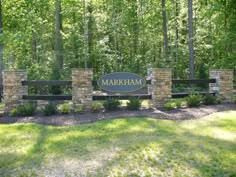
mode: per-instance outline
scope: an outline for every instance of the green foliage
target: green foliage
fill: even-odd
[[[60,80],[61,78],[61,74],[58,64],[54,62],[54,65],[52,67],[52,71],[51,75],[50,80]],[[62,93],[62,90],[60,86],[52,86],[49,88],[49,92],[53,94],[54,95],[58,95]]]
[[[186,101],[188,106],[191,107],[199,106],[202,100],[202,96],[197,94],[193,94],[189,95],[187,98],[186,96]]]
[[[37,108],[37,105],[36,104],[32,102],[27,102],[29,103],[26,103],[22,105],[20,105],[15,108],[14,108],[11,110],[9,115],[12,116],[32,116],[35,112]]]
[[[184,104],[184,100],[180,99],[174,99],[176,100],[172,100],[164,104],[164,108],[167,110],[171,110],[175,108],[179,108],[183,106]]]
[[[9,115],[13,117],[17,116],[18,115],[17,108],[13,108],[10,112]]]
[[[54,1],[35,1],[12,0],[2,3],[4,15],[3,21],[4,33],[0,38],[0,43],[4,45],[4,68],[9,69],[29,69],[29,78],[34,79],[68,79],[71,73],[71,68],[85,67],[85,58],[87,58],[89,67],[93,67],[95,72],[96,77],[104,73],[120,70],[121,71],[132,71],[141,74],[146,74],[146,64],[151,64],[160,67],[168,67],[175,68],[175,76],[179,78],[186,78],[189,72],[188,67],[188,42],[187,13],[186,9],[188,5],[187,1],[180,3],[171,3],[167,2],[165,9],[169,15],[168,20],[170,24],[168,30],[168,38],[174,39],[168,41],[172,47],[169,53],[169,60],[165,61],[163,55],[163,34],[156,32],[162,30],[163,19],[162,14],[162,5],[157,1],[144,1],[140,3],[125,1],[91,1],[86,9],[81,5],[77,5],[77,1],[61,1],[63,17],[63,51],[61,51],[64,57],[63,65],[63,69],[58,69],[54,62],[56,54],[54,45],[55,41],[55,10]],[[194,4],[194,8],[199,10],[197,21],[194,18],[194,23],[197,28],[197,32],[194,38],[195,42],[194,46],[197,51],[196,70],[196,76],[200,78],[206,78],[210,67],[219,68],[232,68],[236,66],[235,53],[232,47],[236,39],[235,4],[233,0],[225,2],[226,1],[213,1],[206,3],[197,0]],[[58,94],[61,92],[59,87],[51,87],[51,93]],[[177,45],[175,45],[176,40],[175,36],[177,28],[179,40]],[[88,56],[84,57],[84,51],[87,51]],[[83,16],[83,10],[85,10],[87,15]],[[224,21],[227,16],[227,26]],[[176,18],[179,22],[174,24]],[[80,23],[84,21],[88,23]],[[130,37],[126,37],[128,33]],[[87,29],[87,32],[82,29]]]
[[[62,103],[64,104],[59,104],[57,107],[58,112],[62,114],[67,114],[71,113],[72,109],[72,105],[68,103]]]
[[[56,114],[57,110],[57,106],[53,103],[48,103],[50,104],[45,105],[43,109],[43,111],[44,115],[48,116]]]
[[[83,105],[78,105],[74,107],[74,112],[77,113],[81,113],[85,110],[84,109]]]
[[[168,102],[164,104],[164,108],[167,110],[172,110],[176,107],[175,103],[171,102]]]
[[[179,99],[177,100],[172,101],[174,102],[176,107],[179,108],[183,105],[183,100]]]
[[[132,98],[128,100],[127,105],[128,110],[139,110],[139,109],[141,106],[142,101],[138,98]]]
[[[217,102],[217,97],[210,94],[206,95],[203,97],[203,104],[208,105],[216,104]]]
[[[105,100],[103,104],[104,108],[109,111],[115,110],[119,108],[118,107],[122,104],[121,103],[118,99],[107,99],[109,100]]]
[[[102,103],[98,102],[93,102],[92,105],[91,111],[95,113],[100,112],[103,108],[103,107]]]
[[[235,105],[236,103],[236,95],[234,95],[232,99],[232,101]]]
[[[221,104],[223,102],[223,98],[218,96],[216,99],[216,103],[219,104]]]

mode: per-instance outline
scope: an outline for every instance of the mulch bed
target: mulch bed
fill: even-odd
[[[0,124],[26,123],[34,123],[46,125],[65,126],[70,126],[75,125],[95,122],[101,120],[121,118],[141,117],[146,117],[160,119],[177,120],[181,120],[201,118],[210,114],[216,112],[231,110],[236,110],[236,104],[219,104],[221,105],[206,106],[202,106],[195,108],[186,108],[176,109],[168,111],[161,109],[144,109],[137,111],[120,110],[111,112],[92,113],[88,112],[80,114],[58,115],[48,116],[44,116],[40,114],[36,114],[35,116],[29,117],[11,117],[6,115],[0,118]]]

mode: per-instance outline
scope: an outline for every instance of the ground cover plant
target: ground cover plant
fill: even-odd
[[[201,95],[197,94],[193,94],[189,95],[189,96],[185,98],[188,106],[191,107],[199,106],[203,98]]]
[[[139,110],[140,106],[141,107],[142,102],[143,101],[138,98],[130,98],[127,103],[127,109],[130,110]]]
[[[109,111],[117,110],[118,108],[121,104],[121,102],[117,99],[108,99],[104,101],[103,104],[104,108]]]
[[[36,111],[37,107],[36,103],[32,102],[27,102],[29,103],[25,103],[14,108],[10,111],[10,116],[30,116],[34,115],[34,114]]]
[[[57,113],[57,108],[56,104],[52,103],[50,103],[48,104],[43,107],[43,111],[44,115],[48,116],[53,115]]]
[[[120,119],[100,121],[92,124],[64,127],[57,127],[32,124],[22,124],[0,125],[0,176],[12,176],[16,177],[25,176],[171,176],[202,176],[206,177],[219,176],[227,176],[234,177],[236,173],[236,111],[229,111],[216,113],[201,119],[178,121],[162,120],[146,118],[138,118]]]

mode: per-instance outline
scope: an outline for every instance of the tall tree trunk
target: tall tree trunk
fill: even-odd
[[[72,35],[73,33],[73,50],[75,61],[73,64],[75,64],[76,67],[80,66],[79,53],[78,48],[79,50],[79,45],[77,41],[77,34],[76,36],[77,31],[76,28],[77,30],[76,26],[73,30]],[[72,16],[73,24],[76,25],[77,25],[76,13],[74,11]]]
[[[61,0],[55,0],[55,50],[57,63],[59,67],[60,71],[62,69],[63,65],[63,50],[62,37],[61,33],[62,29],[62,24],[61,7]]]
[[[88,16],[88,67],[93,67],[93,64],[96,65],[95,63],[93,50],[94,50],[94,33],[93,29],[94,23],[93,12],[93,8],[92,1],[90,1],[87,8]]]
[[[136,0],[133,3],[133,31],[134,35],[133,40],[133,48],[134,56],[137,56],[137,64],[136,69],[137,67],[137,73],[139,73],[140,69],[140,59],[138,55],[139,39],[139,31],[138,16],[138,5]]]
[[[179,9],[178,2],[179,4],[178,0],[176,0],[175,5],[175,58],[176,68],[175,70],[176,78],[178,78],[178,67],[179,63],[178,58],[178,51],[179,45],[178,47],[179,39],[179,34],[178,29],[179,31],[178,26],[179,26],[178,22],[179,14]]]
[[[166,1],[164,0],[162,0],[162,9],[163,25],[163,29],[164,45],[164,57],[167,62],[168,58],[168,51],[169,53],[168,48],[168,33],[167,22],[166,7]]]
[[[84,19],[84,60],[85,68],[88,68],[89,51],[89,41],[88,26],[88,19],[87,15],[88,17],[87,12],[88,14],[87,9],[88,11],[87,6],[88,6],[87,3],[88,3],[87,0],[85,0],[83,1],[84,7],[83,17]]]
[[[189,67],[190,73],[189,77],[190,79],[194,79],[195,75],[194,66],[194,55],[193,38],[193,15],[192,4],[192,0],[188,0],[188,26],[189,30],[188,28],[189,34]]]
[[[37,43],[36,35],[33,29],[32,32],[32,54],[33,60],[36,64],[37,63],[39,62],[38,58]]]
[[[2,79],[3,63],[3,44],[0,44],[0,102],[1,100],[3,91],[2,80],[4,79]],[[3,33],[2,24],[2,0],[0,0],[0,35],[4,34]]]

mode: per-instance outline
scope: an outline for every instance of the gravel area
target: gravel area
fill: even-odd
[[[59,115],[49,116],[44,116],[39,114],[31,117],[12,117],[6,116],[0,117],[0,124],[23,123],[36,123],[46,125],[65,126],[69,126],[87,123],[95,122],[100,120],[120,118],[143,117],[162,119],[177,120],[196,119],[201,118],[210,114],[217,112],[231,110],[236,110],[236,104],[219,104],[221,105],[206,106],[202,106],[195,108],[186,108],[176,109],[168,111],[161,109],[144,109],[137,111],[130,111],[121,109],[121,110],[110,112],[90,113],[88,112],[80,114]]]

